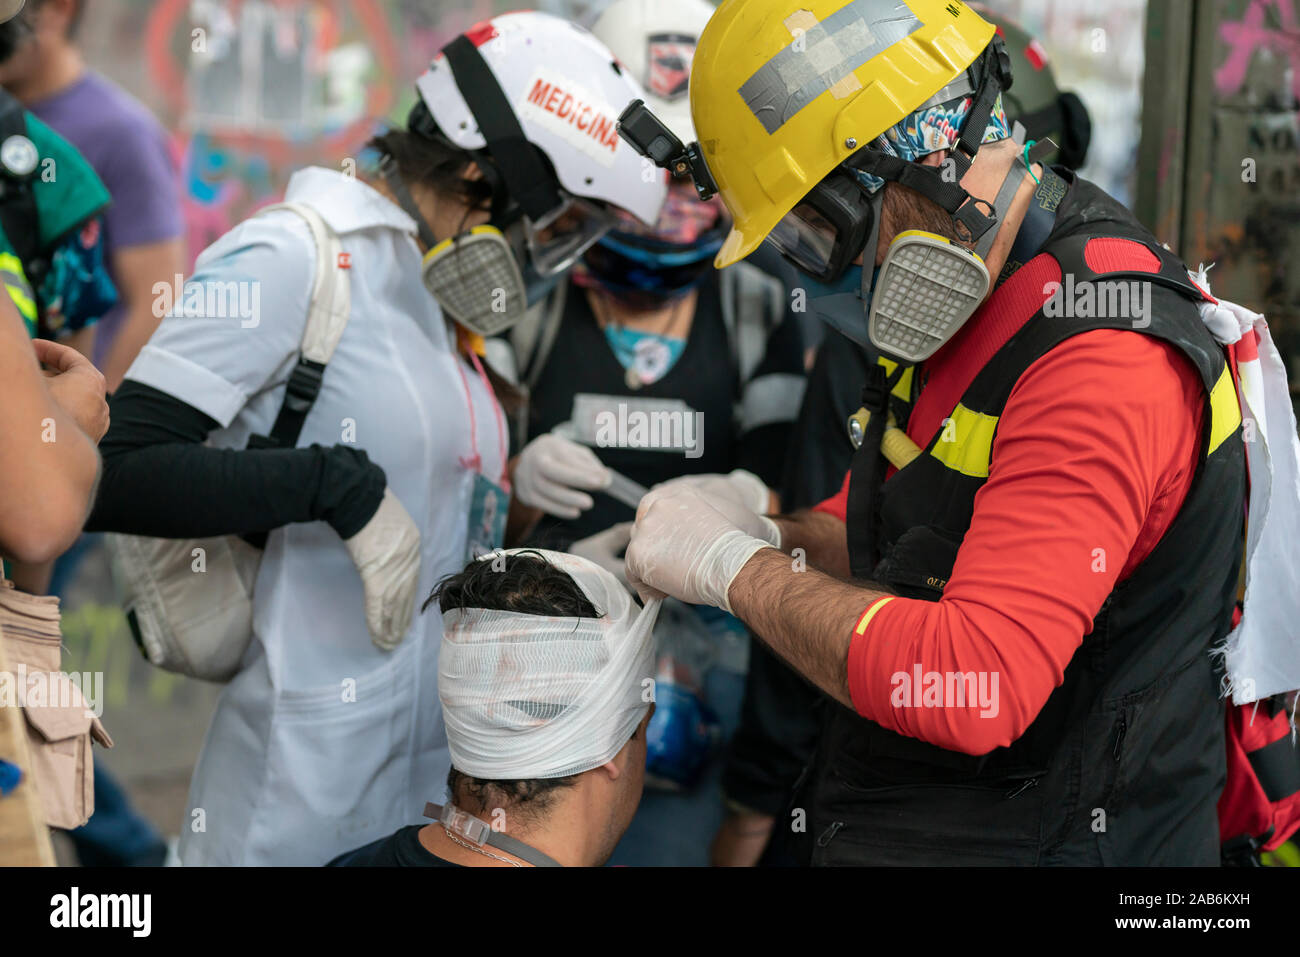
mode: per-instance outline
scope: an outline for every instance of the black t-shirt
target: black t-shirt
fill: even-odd
[[[465,866],[442,859],[429,851],[419,842],[419,831],[426,825],[414,824],[399,829],[394,834],[340,855],[325,866],[365,867],[369,866],[390,867],[396,866],[439,867],[458,867]]]
[[[587,442],[605,465],[646,487],[686,474],[724,473],[736,468],[749,468],[774,487],[780,481],[790,423],[761,427],[743,437],[738,434],[736,414],[739,379],[722,313],[719,281],[715,273],[700,285],[696,310],[682,355],[661,379],[634,389],[628,385],[627,373],[608,344],[582,288],[570,285],[561,322],[545,367],[531,393],[528,441],[574,418],[578,401],[617,417],[620,402],[633,411],[649,401],[660,412],[684,407],[699,414],[699,456],[688,456],[681,451],[631,447],[639,441],[628,430],[629,443],[621,447]],[[633,509],[605,494],[594,493],[594,506],[573,521],[544,516],[526,544],[564,550],[574,541],[635,517]],[[768,355],[759,372],[802,372],[797,322],[789,316],[769,338]]]

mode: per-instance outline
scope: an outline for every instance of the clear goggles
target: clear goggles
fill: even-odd
[[[805,274],[820,281],[829,282],[838,279],[853,260],[862,253],[876,220],[879,195],[873,196],[867,193],[849,171],[836,170],[812,190],[768,233],[767,240],[788,261]]]
[[[830,271],[839,232],[830,221],[810,205],[801,203],[779,221],[769,234],[767,240],[785,258],[803,272],[815,278],[823,278]]]
[[[551,276],[569,269],[583,253],[616,225],[617,219],[613,213],[601,205],[579,197],[562,194],[565,201],[536,221],[524,217],[522,222],[525,239],[532,265],[540,276]]]

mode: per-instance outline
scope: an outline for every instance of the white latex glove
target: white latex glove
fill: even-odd
[[[391,489],[386,489],[378,510],[361,530],[344,542],[362,580],[367,624],[373,644],[386,651],[392,650],[403,640],[412,619],[420,567],[420,534],[412,518]]]
[[[616,524],[598,533],[573,543],[569,549],[570,553],[589,560],[613,574],[629,591],[635,591],[627,580],[625,561],[620,555],[627,547],[630,541],[633,522],[625,522]]]
[[[718,507],[720,500],[708,498],[696,489],[684,487],[653,490],[642,499],[625,558],[628,579],[644,598],[666,594],[688,603],[713,605],[731,612],[728,596],[729,587],[741,569],[757,551],[770,546],[769,541],[752,536],[736,526]]]
[[[655,485],[651,492],[691,489],[701,493],[711,504],[737,527],[751,536],[763,539],[775,547],[781,548],[781,533],[776,523],[765,515],[769,503],[767,486],[757,476],[743,470],[735,470],[728,475],[710,474],[683,476]],[[752,506],[758,504],[760,488],[762,498],[760,510]]]
[[[709,473],[681,476],[655,486],[655,488],[668,487],[694,487],[712,496],[729,499],[762,516],[770,511],[771,491],[760,477],[746,470],[736,469],[727,474]]]
[[[782,547],[780,529],[774,521],[763,514],[754,512],[746,506],[724,495],[713,494],[704,488],[692,488],[718,512],[740,530],[753,537],[765,540],[769,544],[778,548]],[[690,488],[692,486],[678,486],[678,490]]]
[[[594,504],[592,498],[582,490],[599,490],[609,487],[611,475],[590,448],[552,433],[548,433],[534,439],[520,453],[513,475],[515,497],[524,505],[540,509],[559,518],[574,519]]]

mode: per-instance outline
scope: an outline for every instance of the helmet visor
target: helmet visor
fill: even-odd
[[[542,276],[554,275],[568,269],[582,254],[615,225],[616,219],[613,213],[602,206],[587,200],[565,194],[565,202],[535,222],[525,217],[523,221],[527,246],[535,269]]]
[[[836,258],[835,254],[839,231],[831,221],[806,201],[800,203],[780,220],[768,235],[767,240],[789,261],[803,272],[815,278],[823,279],[828,277]]]

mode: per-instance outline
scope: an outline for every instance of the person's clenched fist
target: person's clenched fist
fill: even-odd
[[[740,528],[706,495],[691,487],[654,489],[641,500],[625,557],[628,580],[645,597],[666,594],[688,603],[713,605],[730,611],[728,591],[732,581],[756,551],[771,545],[768,541],[753,536]]]
[[[107,403],[105,378],[90,361],[69,346],[43,339],[33,339],[32,345],[38,361],[49,368],[45,373],[47,389],[54,400],[96,444],[102,439],[109,427],[109,408]]]

